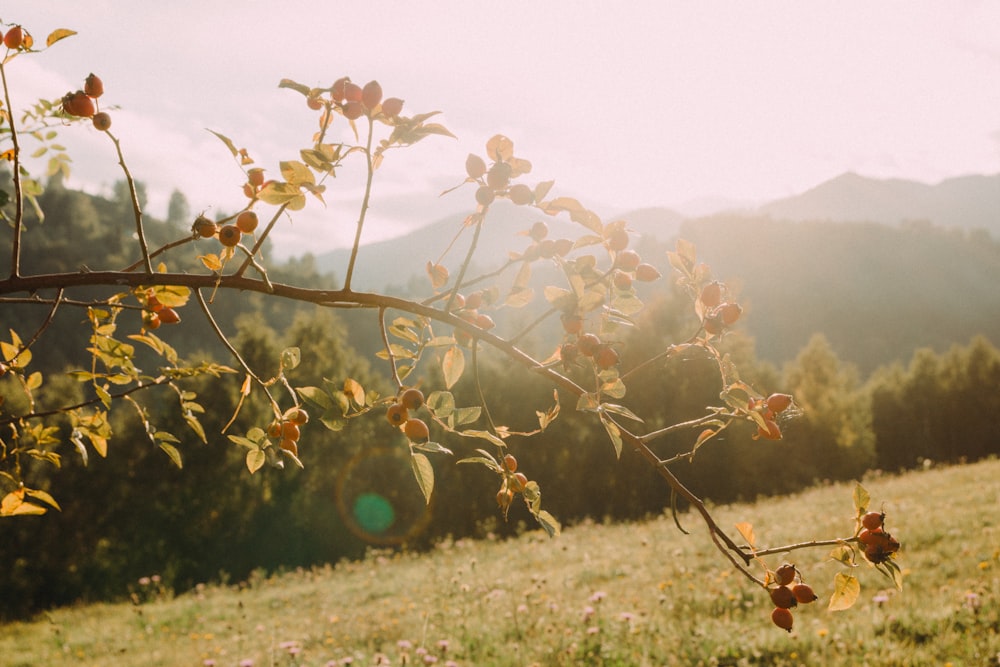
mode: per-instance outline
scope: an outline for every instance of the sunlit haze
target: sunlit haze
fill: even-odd
[[[377,78],[387,95],[405,98],[404,115],[441,109],[440,121],[459,138],[432,137],[408,150],[391,152],[379,173],[367,240],[386,238],[472,206],[472,190],[437,196],[464,178],[464,158],[497,132],[511,137],[518,155],[534,163],[526,182],[555,179],[558,193],[573,195],[607,215],[647,206],[669,206],[691,213],[708,212],[712,205],[746,205],[795,194],[849,170],[876,178],[903,178],[932,183],[957,175],[1000,172],[1000,2],[689,3],[667,2],[406,2],[143,2],[14,0],[4,3],[2,21],[22,23],[40,44],[53,28],[70,28],[80,33],[38,56],[19,58],[8,68],[15,110],[78,88],[91,70],[105,81],[104,105],[113,105],[113,123],[133,174],[148,187],[151,214],[164,215],[171,190],[182,190],[194,211],[231,212],[243,206],[242,175],[225,148],[206,128],[228,135],[273,174],[279,160],[296,159],[317,125],[300,94],[276,86],[285,77],[324,88],[345,74],[360,83]],[[331,183],[327,210],[314,201],[275,237],[282,255],[324,251],[350,243],[362,166],[358,160]],[[105,193],[120,176],[110,142],[88,125],[61,132],[74,158],[70,187]]]

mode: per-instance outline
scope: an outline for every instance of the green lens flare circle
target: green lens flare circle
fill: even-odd
[[[335,500],[338,512],[346,527],[355,535],[369,544],[385,546],[398,545],[411,540],[425,530],[431,519],[431,507],[427,504],[414,476],[409,452],[406,448],[378,447],[360,452],[345,465],[338,475]]]

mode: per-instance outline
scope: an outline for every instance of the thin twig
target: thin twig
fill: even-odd
[[[247,258],[235,273],[238,276],[242,276],[247,268],[254,262],[254,258],[262,246],[280,217],[287,208],[288,204],[286,203],[280,206],[262,232],[249,252]]]
[[[384,320],[386,309],[385,307],[380,307],[378,313],[378,319],[380,331],[389,361],[393,383],[398,388],[402,387],[401,381],[398,375],[394,354],[392,352]]]
[[[343,289],[347,292],[351,292],[351,284],[360,244],[362,232],[367,212],[369,208],[370,198],[374,176],[374,167],[371,149],[374,132],[374,120],[369,116],[368,121],[368,133],[365,151],[367,170],[366,186],[357,224],[355,236],[349,261]]]
[[[190,236],[171,242],[150,253],[149,258],[150,260],[163,253],[171,249],[191,242],[195,240],[195,236]],[[130,272],[140,268],[144,263],[146,259],[140,259],[127,267],[122,271]]]
[[[137,237],[142,254],[142,261],[144,265],[146,273],[153,273],[153,269],[149,249],[145,238],[142,220],[142,213],[134,180],[128,168],[120,145],[120,141],[108,130],[104,130],[105,134],[113,141],[120,165],[124,173],[129,191],[136,225]]]
[[[15,201],[15,218],[12,242],[11,277],[16,279],[20,274],[20,259],[21,233],[23,225],[23,194],[20,176],[20,149],[16,123],[14,121],[5,67],[0,62],[0,76],[2,82],[6,107],[9,111],[8,115],[13,154],[13,181]]]

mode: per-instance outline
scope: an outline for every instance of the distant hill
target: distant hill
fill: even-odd
[[[906,221],[926,220],[938,226],[988,230],[1000,238],[1000,174],[964,176],[948,179],[934,185],[899,179],[875,179],[848,172],[795,196],[776,200],[759,207],[758,213],[782,220],[814,220],[872,222],[894,225]]]

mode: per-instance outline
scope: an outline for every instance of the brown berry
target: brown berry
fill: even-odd
[[[100,131],[106,131],[110,129],[111,125],[111,116],[106,112],[99,112],[94,115],[92,119],[93,126]]]
[[[771,599],[776,607],[788,609],[795,607],[797,605],[797,601],[791,589],[786,586],[782,585],[769,590]]]
[[[606,370],[610,369],[618,365],[619,361],[619,355],[617,351],[608,345],[603,345],[594,356],[596,362],[599,368]]]
[[[704,286],[699,297],[699,299],[704,306],[709,309],[714,308],[721,303],[722,293],[722,283],[715,281]]]
[[[606,237],[606,244],[609,250],[616,252],[624,251],[627,247],[629,242],[629,236],[628,232],[621,228],[616,228]]]
[[[198,216],[192,226],[192,231],[194,234],[203,238],[209,238],[214,237],[218,230],[216,223],[204,216]]]
[[[733,325],[740,317],[742,313],[742,309],[737,303],[724,303],[719,308],[719,313],[722,319],[723,324],[728,327]]]
[[[513,204],[518,205],[528,205],[534,202],[534,194],[529,186],[522,184],[516,184],[508,189],[508,197]]]
[[[495,193],[489,186],[480,186],[475,193],[475,198],[478,204],[485,207],[491,205],[495,198]]]
[[[466,161],[465,168],[470,179],[478,179],[486,173],[487,169],[485,161],[480,157],[474,154],[469,154]]]
[[[260,168],[252,168],[247,171],[248,180],[249,184],[255,187],[259,187],[263,185],[264,179],[264,169]]]
[[[598,352],[601,345],[600,339],[597,335],[590,333],[581,335],[577,341],[577,345],[579,353],[584,356],[591,357]]]
[[[509,184],[512,172],[512,167],[508,164],[504,162],[496,162],[488,171],[486,177],[487,185],[497,191],[505,189]]]
[[[541,221],[538,221],[533,224],[529,231],[529,235],[534,241],[539,242],[548,236],[548,227],[546,223]]]
[[[563,314],[561,317],[561,321],[565,332],[572,335],[579,334],[583,328],[583,319],[580,315],[574,314]]]
[[[778,568],[774,573],[776,583],[781,586],[786,586],[793,581],[796,573],[796,569],[794,565],[787,563],[785,563]]]

